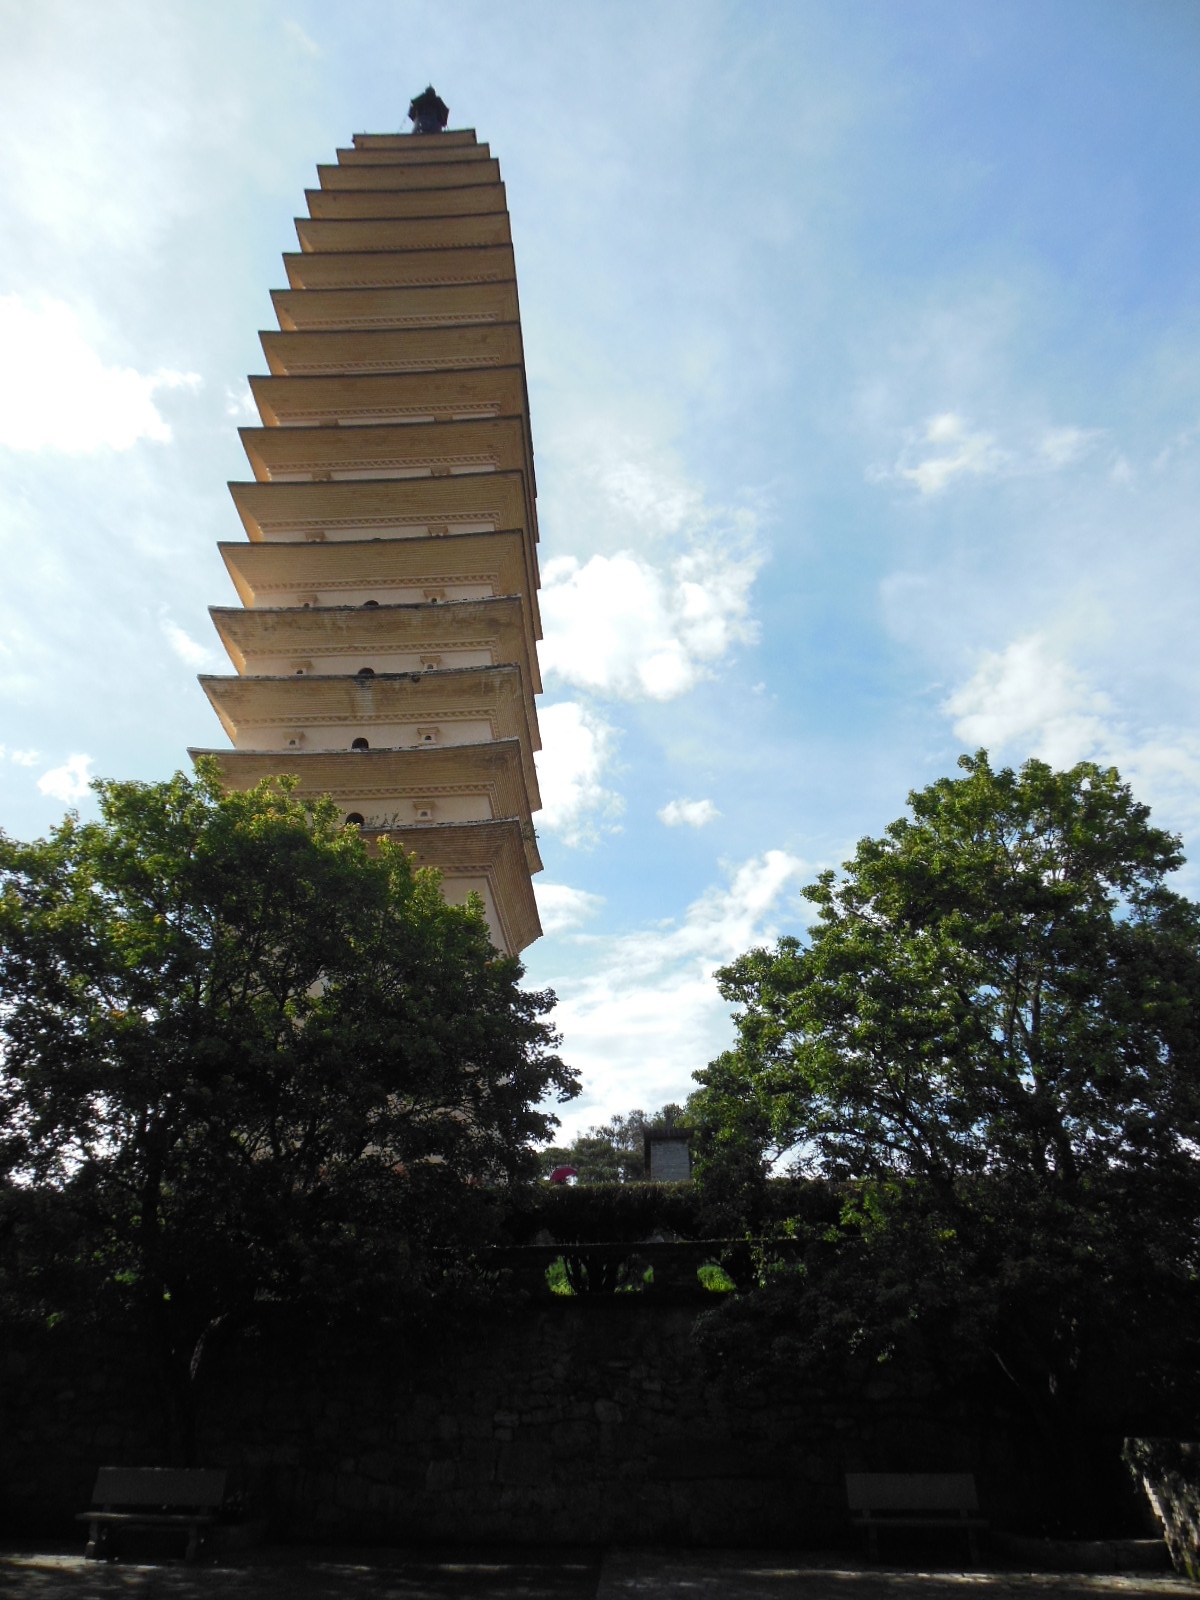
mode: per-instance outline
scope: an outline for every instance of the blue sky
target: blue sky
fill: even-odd
[[[247,417],[245,374],[265,368],[257,343],[314,167],[355,131],[399,129],[410,96],[429,81],[499,155],[513,217],[540,491],[545,669],[541,903],[549,934],[527,954],[530,981],[557,987],[567,1055],[585,1074],[569,1125],[676,1096],[732,1033],[710,974],[723,959],[806,920],[799,887],[902,811],[905,796],[982,743],[999,758],[1116,761],[1164,824],[1200,834],[1200,578],[1196,537],[1200,451],[1200,11],[1191,0],[717,3],[285,4],[0,2],[0,823],[17,836],[43,832],[72,800],[87,811],[86,773],[160,778],[221,733],[194,676],[222,665],[205,607],[232,599],[215,543],[241,534],[224,481],[248,475],[234,429]]]

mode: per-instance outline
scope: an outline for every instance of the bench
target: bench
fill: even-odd
[[[880,1528],[956,1528],[966,1532],[971,1560],[979,1560],[977,1530],[988,1525],[981,1516],[973,1474],[918,1473],[904,1474],[848,1473],[845,1478],[848,1504],[855,1523],[866,1530],[871,1558],[878,1558],[878,1535]]]
[[[202,1531],[213,1525],[225,1495],[227,1474],[224,1470],[102,1467],[98,1471],[90,1510],[77,1515],[76,1520],[89,1522],[89,1535],[85,1553],[87,1559],[111,1558],[110,1532],[115,1527],[153,1527],[178,1529],[187,1533],[186,1559],[190,1561],[198,1556]]]

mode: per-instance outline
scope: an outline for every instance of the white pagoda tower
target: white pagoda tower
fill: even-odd
[[[446,108],[431,89],[412,103],[412,134],[357,135],[306,194],[309,215],[296,221],[300,250],[283,256],[289,288],[272,293],[280,330],[260,335],[270,375],[249,379],[263,426],[240,430],[254,480],[229,486],[247,538],[220,547],[242,605],[212,608],[214,623],[237,674],[200,679],[234,749],[190,752],[216,756],[228,785],[247,788],[269,774],[296,774],[301,794],[330,795],[369,839],[387,834],[441,874],[449,901],[482,895],[494,944],[514,955],[541,935],[530,875],[541,868],[531,816],[540,806],[533,752],[540,747],[534,695],[540,692],[536,495],[514,262],[505,192],[497,162],[471,130],[445,131]]]

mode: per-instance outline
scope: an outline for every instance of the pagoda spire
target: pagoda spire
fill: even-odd
[[[422,93],[411,101],[408,115],[413,124],[412,132],[419,135],[441,133],[445,129],[449,115],[449,109],[437,94],[431,84]]]

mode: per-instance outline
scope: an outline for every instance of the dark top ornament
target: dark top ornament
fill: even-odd
[[[430,134],[443,132],[448,121],[449,109],[430,84],[423,93],[411,101],[408,115],[413,124],[412,133],[417,134]]]

